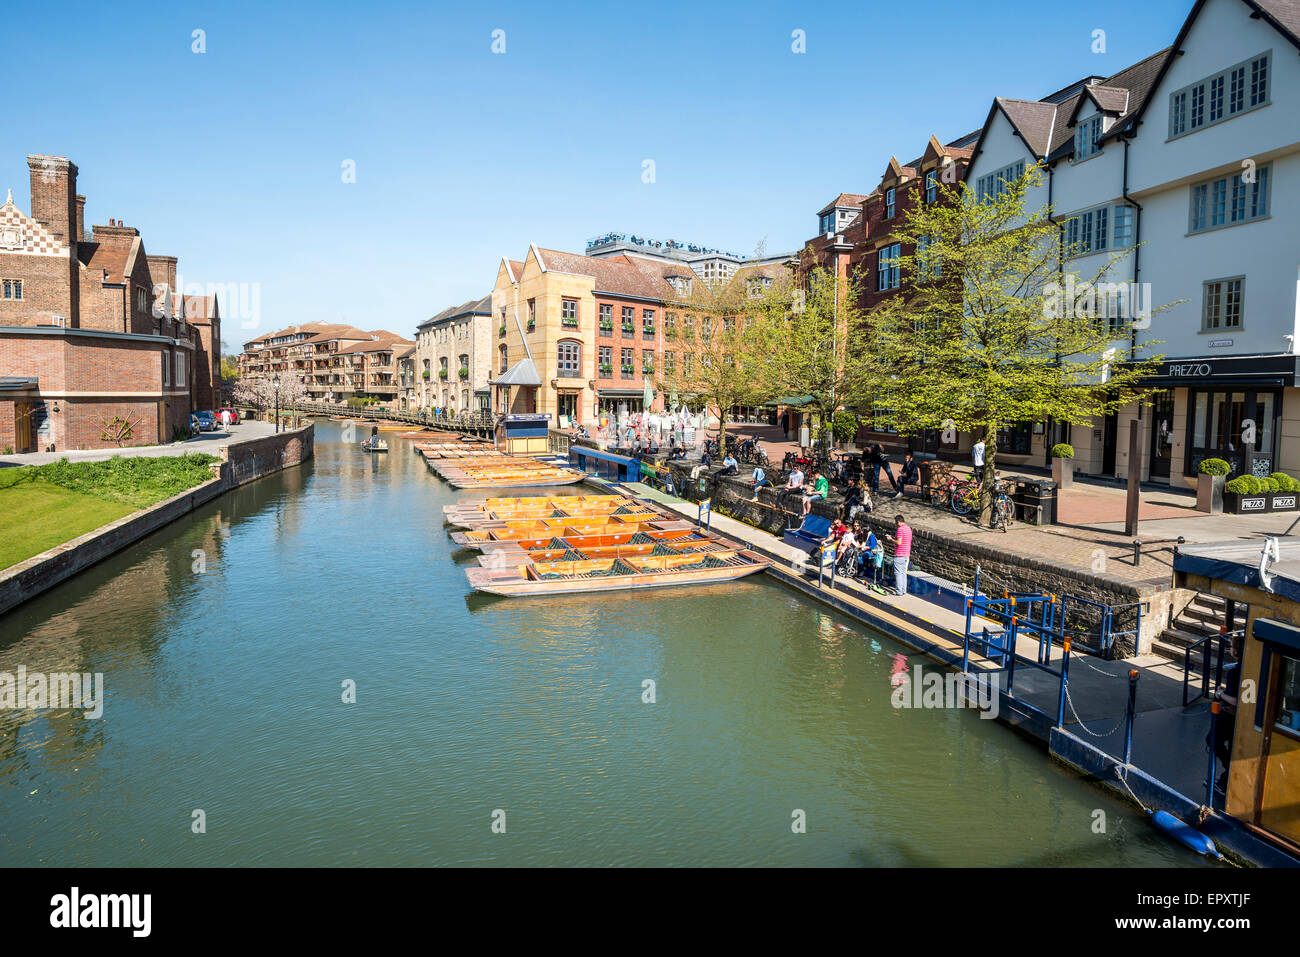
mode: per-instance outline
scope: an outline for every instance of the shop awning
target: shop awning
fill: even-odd
[[[601,388],[597,390],[601,397],[635,398],[642,399],[644,394],[643,389],[613,388]]]
[[[764,403],[762,407],[775,407],[780,406],[799,407],[814,404],[815,400],[814,396],[810,395],[805,395],[801,396],[791,396],[775,399]]]
[[[535,387],[540,386],[542,383],[532,359],[524,357],[499,378],[491,381],[491,385]]]

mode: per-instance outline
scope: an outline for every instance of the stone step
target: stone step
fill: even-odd
[[[1220,633],[1220,623],[1214,623],[1194,618],[1180,616],[1173,621],[1172,627],[1190,633],[1201,635],[1216,635]]]
[[[1152,653],[1180,665],[1184,663],[1185,646],[1178,646],[1163,640],[1163,637],[1154,639],[1151,646]]]
[[[1212,625],[1216,628],[1221,625],[1226,625],[1227,618],[1225,610],[1207,608],[1194,602],[1185,608],[1178,617],[1200,621]],[[1245,620],[1245,614],[1239,609],[1234,617],[1235,622],[1239,627]]]
[[[1205,635],[1187,631],[1179,628],[1167,628],[1161,634],[1158,640],[1172,647],[1178,647],[1180,659],[1182,651],[1192,644],[1203,639]]]

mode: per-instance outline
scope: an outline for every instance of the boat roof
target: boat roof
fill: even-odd
[[[1267,571],[1269,577],[1268,588],[1261,580],[1259,571],[1266,538],[1179,546],[1175,551],[1173,567],[1175,572],[1200,575],[1208,578],[1265,590],[1290,600],[1300,602],[1300,536],[1277,537],[1279,560],[1268,562]]]

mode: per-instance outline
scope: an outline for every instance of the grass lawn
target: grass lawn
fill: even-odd
[[[8,567],[135,511],[132,506],[86,494],[72,491],[36,479],[0,489],[0,568]],[[0,482],[9,477],[5,473],[21,471],[17,469],[0,469]]]
[[[0,469],[0,570],[131,513],[196,486],[212,477],[208,464],[217,460],[209,455],[193,454],[178,457],[128,458],[117,456],[107,461],[75,463],[64,460],[44,466]]]

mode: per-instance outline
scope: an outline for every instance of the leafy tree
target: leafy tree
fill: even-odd
[[[657,387],[684,400],[696,398],[716,410],[719,420],[721,446],[725,447],[728,418],[731,407],[763,399],[762,352],[767,338],[762,323],[767,311],[758,307],[763,297],[751,299],[745,291],[754,289],[746,280],[773,277],[756,275],[760,269],[741,269],[730,282],[707,283],[695,277],[688,288],[665,306],[663,360],[654,375]]]
[[[947,187],[949,202],[921,204],[906,212],[890,237],[903,251],[897,262],[905,291],[876,307],[855,331],[854,350],[872,358],[853,384],[862,408],[875,406],[886,423],[905,433],[926,429],[969,430],[984,438],[986,451],[981,515],[986,519],[991,505],[998,430],[1002,425],[1048,418],[1074,422],[1093,421],[1143,393],[1138,381],[1152,373],[1158,355],[1138,360],[1130,351],[1130,330],[1157,309],[1135,318],[1127,284],[1108,284],[1105,276],[1130,250],[1113,253],[1097,271],[1083,280],[1064,269],[1071,252],[1050,207],[1025,211],[1026,190],[1042,181],[1034,167],[981,202],[967,186]]]

